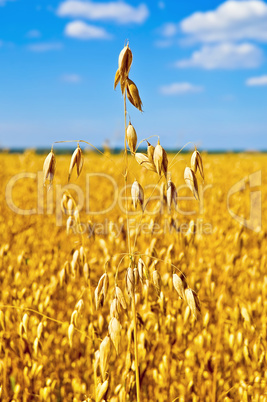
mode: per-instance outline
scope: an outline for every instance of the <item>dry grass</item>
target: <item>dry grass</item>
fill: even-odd
[[[167,204],[163,214],[145,215],[146,231],[140,231],[136,240],[136,250],[141,252],[150,276],[150,286],[139,266],[144,285],[137,284],[138,342],[142,401],[247,401],[267,401],[267,377],[266,339],[267,309],[266,293],[267,285],[266,262],[267,237],[266,232],[267,182],[262,183],[263,227],[259,234],[242,227],[230,217],[226,207],[226,199],[229,188],[244,176],[261,169],[263,178],[267,176],[266,155],[228,155],[214,156],[204,155],[205,182],[213,186],[204,193],[204,210],[199,214],[200,202],[186,200],[178,202],[181,208],[188,211],[196,209],[197,214],[182,216],[173,211],[169,216]],[[55,214],[25,216],[14,213],[7,207],[4,190],[1,193],[0,238],[1,290],[0,311],[0,381],[3,400],[81,401],[90,398],[95,399],[95,389],[101,378],[98,395],[106,394],[106,401],[135,401],[135,387],[133,329],[125,280],[128,264],[122,258],[127,248],[126,218],[117,204],[108,214],[91,216],[80,210],[79,216],[80,222],[87,222],[94,236],[83,238],[73,234],[66,236],[66,215],[62,227],[57,227]],[[3,189],[14,173],[41,171],[44,158],[27,151],[24,155],[1,155],[2,166],[0,177]],[[84,155],[83,173],[75,182],[85,190],[85,174],[89,172],[103,172],[111,175],[123,190],[124,179],[121,173],[122,157],[113,155],[114,162],[91,153]],[[197,292],[201,303],[202,314],[195,320],[184,300],[180,299],[173,286],[173,270],[172,263],[186,275],[187,287]],[[36,208],[37,181],[30,178],[18,181],[13,190],[14,204],[25,209]],[[93,211],[108,206],[114,195],[113,186],[105,179],[91,178],[91,206]],[[91,303],[88,281],[89,272],[93,294],[105,270],[109,277],[109,287],[102,306],[97,311]],[[181,224],[189,223],[192,219],[212,226],[211,234],[178,233],[175,228]],[[133,157],[128,164],[138,172],[136,179],[143,186],[146,200],[151,192],[145,185],[156,181],[154,173],[139,167]],[[66,183],[70,157],[59,155],[53,189],[48,193],[50,197],[58,184]],[[232,197],[231,208],[240,215],[249,212],[249,193],[244,191]],[[172,182],[176,185],[183,184],[183,167],[190,164],[190,155],[183,155],[172,170]],[[123,325],[119,328],[118,355],[107,337],[110,321]],[[126,311],[118,299],[123,296],[115,290],[115,279],[127,302]],[[105,235],[98,230],[106,218],[109,222]],[[115,223],[124,224],[124,228],[117,237]],[[131,244],[135,241],[136,231],[130,228]],[[100,358],[97,371],[94,377],[93,362]],[[147,206],[151,211],[159,201],[155,200]],[[155,290],[152,282],[160,280],[160,288]],[[188,188],[177,194],[191,196]],[[192,302],[195,293],[188,291],[187,295]],[[164,224],[173,229],[163,234]],[[130,208],[139,219],[141,211]],[[181,283],[175,279],[176,288]],[[171,222],[171,217],[180,221]],[[155,231],[156,224],[161,228]]]

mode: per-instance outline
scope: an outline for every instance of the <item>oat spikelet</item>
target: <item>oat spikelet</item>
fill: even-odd
[[[66,231],[68,236],[71,232],[72,231],[74,231],[75,221],[73,218],[74,217],[69,216],[66,223]]]
[[[68,329],[68,333],[69,343],[71,348],[73,347],[73,343],[74,329],[74,325],[75,324],[71,323]]]
[[[118,64],[118,69],[120,78],[119,79],[120,80],[122,93],[124,93],[125,89],[125,86],[127,78],[128,77],[132,62],[132,58],[133,58],[131,50],[128,44],[122,49],[122,50],[119,55]],[[118,75],[116,72],[115,81],[115,85],[116,83],[118,84]]]
[[[29,317],[27,313],[26,312],[23,316],[22,321],[23,328],[27,336],[28,329]]]
[[[108,336],[106,336],[100,345],[100,369],[103,381],[105,381],[106,377],[106,373],[108,365],[110,354],[110,337]]]
[[[140,204],[142,209],[143,209],[144,201],[144,192],[142,186],[135,180],[131,188],[131,192],[133,204],[135,209],[136,209],[138,201]]]
[[[139,281],[139,272],[137,267],[135,267],[133,271],[134,277],[135,288],[136,286],[137,288]]]
[[[196,199],[199,200],[198,187],[198,185],[196,177],[194,172],[191,168],[187,167],[186,166],[184,173],[184,179],[188,187],[189,187],[193,194]]]
[[[45,186],[47,179],[50,187],[52,184],[53,178],[54,178],[56,163],[55,156],[53,151],[51,148],[51,151],[46,158],[44,162],[43,169],[43,177],[44,175],[43,182]]]
[[[173,285],[178,294],[181,299],[185,300],[185,291],[183,282],[181,278],[175,273],[174,275],[173,273]]]
[[[40,342],[38,338],[39,337],[36,337],[33,344],[33,348],[35,356],[37,357],[39,353],[40,346]]]
[[[3,330],[5,331],[5,316],[2,310],[0,310],[0,323]]]
[[[141,153],[135,153],[135,158],[138,164],[139,164],[143,167],[144,167],[148,170],[155,172],[157,172],[154,163],[150,162],[149,157]]]
[[[115,90],[117,86],[120,81],[120,73],[119,68],[116,72],[114,82],[114,90]]]
[[[122,327],[120,323],[117,319],[118,318],[113,317],[110,322],[109,325],[109,334],[116,351],[117,355],[119,353],[119,349],[121,336]]]
[[[139,110],[142,112],[142,102],[139,93],[138,89],[134,82],[128,78],[127,77],[126,82],[127,96],[129,101]]]
[[[192,155],[191,160],[191,168],[195,174],[196,172],[197,174],[197,169],[198,169],[201,176],[204,181],[204,172],[202,158],[198,150],[196,148]]]
[[[130,121],[129,124],[127,128],[127,140],[131,153],[135,153],[137,142],[137,135],[135,130]]]
[[[125,298],[121,289],[117,286],[115,288],[115,293],[118,300],[123,309],[126,310],[127,306]]]
[[[101,383],[98,385],[97,390],[97,397],[96,402],[101,402],[106,393],[108,389],[108,386],[109,384],[107,379],[105,382],[101,384]]]
[[[42,335],[43,329],[43,324],[44,323],[40,322],[37,328],[37,338],[40,339]]]
[[[132,268],[130,266],[127,270],[126,275],[126,287],[129,297],[132,298],[134,297],[135,289],[135,281],[134,272]]]
[[[96,310],[97,310],[103,306],[104,302],[104,298],[103,294],[101,290],[100,291],[98,285],[95,290],[95,296]]]
[[[177,207],[177,193],[176,188],[173,182],[172,182],[170,178],[167,184],[167,204],[169,208],[169,211],[171,211],[171,206],[173,202],[174,205],[176,209]]]
[[[77,178],[78,178],[81,172],[83,165],[84,160],[80,146],[78,143],[76,150],[73,152],[70,164],[69,170],[68,181],[69,181],[74,167],[76,164],[77,172]]]
[[[154,166],[154,161],[153,156],[154,158],[154,153],[155,147],[153,146],[147,141],[147,155],[150,163],[151,162]]]
[[[78,311],[76,310],[75,309],[72,313],[70,323],[74,325],[74,326],[77,325]]]
[[[185,291],[185,297],[188,305],[192,313],[197,320],[197,311],[201,312],[200,308],[200,304],[198,298],[196,294],[192,289],[188,288]]]
[[[144,278],[144,264],[145,266],[144,262],[141,257],[140,257],[138,261],[138,266],[137,264],[138,269],[139,277],[142,284],[143,284]]]
[[[61,209],[63,213],[66,213],[67,211],[67,205],[68,197],[66,193],[64,193],[61,200]]]
[[[76,306],[76,310],[77,308],[78,313],[82,313],[81,312],[84,308],[84,304],[83,299],[81,299],[77,302]]]
[[[165,176],[166,177],[167,176],[168,160],[166,152],[160,144],[160,142],[158,139],[158,143],[155,148],[153,158],[157,173],[161,176],[163,173]]]
[[[110,307],[110,316],[111,318],[114,317],[118,319],[119,321],[120,312],[121,314],[121,305],[117,298],[115,297],[112,301]]]
[[[68,215],[73,215],[74,211],[74,203],[72,199],[73,198],[69,198],[67,202],[67,209]]]
[[[160,297],[161,287],[161,277],[158,271],[156,270],[154,270],[152,274],[152,278],[153,284],[157,293],[157,296]]]
[[[98,308],[101,307],[102,307],[107,296],[108,289],[109,285],[109,278],[107,273],[104,273],[101,277],[95,290],[95,296],[96,306],[96,310],[100,309]]]
[[[142,258],[140,257],[138,261],[138,271],[140,280],[142,284],[147,280],[149,279],[149,272],[147,267]]]

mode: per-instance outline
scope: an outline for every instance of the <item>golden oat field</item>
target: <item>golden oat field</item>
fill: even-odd
[[[55,148],[56,170],[52,188],[44,187],[42,170],[45,157],[30,150],[22,154],[1,153],[0,247],[1,281],[0,310],[0,392],[2,401],[106,401],[113,402],[136,401],[136,351],[138,356],[141,401],[208,401],[267,401],[267,224],[267,173],[266,154],[230,154],[213,155],[202,153],[205,181],[198,176],[200,201],[193,200],[191,191],[184,184],[184,168],[190,165],[191,154],[180,154],[172,164],[173,155],[168,155],[171,178],[178,190],[178,207],[167,208],[165,180],[141,166],[129,155],[128,185],[138,180],[144,190],[144,199],[148,201],[146,213],[142,214],[141,205],[133,208],[130,187],[125,201],[123,166],[123,155],[101,155],[84,150],[84,167],[78,179],[74,170],[68,186],[70,155],[57,155],[59,146]],[[129,266],[134,277],[134,285],[129,278]],[[246,218],[245,224],[240,224],[237,217]],[[136,327],[134,321],[132,303],[135,307]],[[232,187],[241,181],[241,188]],[[125,213],[125,204],[130,212]]]

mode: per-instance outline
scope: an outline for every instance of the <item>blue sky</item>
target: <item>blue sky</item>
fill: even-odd
[[[118,56],[127,38],[133,53],[133,63],[129,76],[138,86],[143,105],[144,114],[129,105],[128,110],[139,139],[160,134],[162,146],[180,148],[190,140],[203,149],[267,149],[267,2],[257,0],[237,1],[174,1],[168,0],[140,1],[38,0],[0,0],[0,147],[32,147],[49,146],[55,140],[85,139],[100,147],[107,138],[112,146],[123,146],[123,100],[119,89],[113,90],[114,76],[118,66]]]

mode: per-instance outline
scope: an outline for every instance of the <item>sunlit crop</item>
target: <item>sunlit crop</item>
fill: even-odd
[[[133,123],[127,120],[126,100],[142,112],[142,103],[136,84],[128,77],[132,61],[132,54],[127,44],[119,56],[119,68],[115,77],[115,88],[120,82],[124,103],[125,129],[125,151],[116,156],[107,150],[102,155],[85,147],[90,144],[83,140],[77,141],[73,155],[57,155],[58,143],[54,143],[48,157],[29,150],[22,154],[1,153],[0,234],[1,293],[0,300],[0,396],[4,401],[107,401],[111,402],[138,401],[267,401],[267,359],[266,355],[267,323],[266,223],[267,211],[266,157],[260,154],[214,155],[200,152],[188,143],[189,153],[169,154],[164,148],[164,137],[139,139]]]

